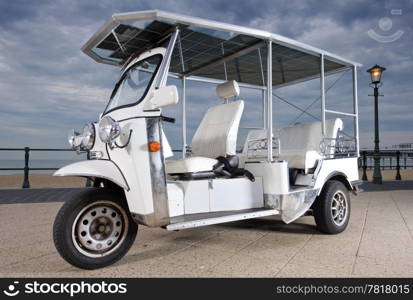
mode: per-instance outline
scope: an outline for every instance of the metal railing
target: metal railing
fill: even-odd
[[[22,188],[30,188],[29,175],[30,170],[42,171],[46,171],[50,170],[51,171],[57,170],[60,168],[29,167],[30,152],[41,152],[48,151],[53,152],[57,151],[62,152],[67,151],[74,152],[74,150],[70,149],[48,148],[34,148],[26,147],[22,148],[0,148],[0,151],[24,151],[24,168],[6,168],[0,167],[0,171],[23,171],[23,179]],[[86,186],[90,186],[91,184],[90,180],[87,179]],[[80,153],[87,153],[87,159],[89,159],[89,152],[83,151]]]
[[[379,152],[380,162],[380,166],[382,170],[395,170],[395,180],[402,180],[400,170],[403,169],[413,168],[413,150],[383,150]],[[361,150],[359,160],[359,168],[363,169],[362,180],[368,181],[367,170],[372,170],[374,167],[374,156],[375,158],[374,150]],[[408,163],[410,160],[411,164]]]
[[[23,177],[22,188],[30,188],[29,174],[31,170],[36,171],[54,171],[60,169],[58,168],[29,167],[30,157],[30,152],[52,152],[56,151],[61,152],[76,152],[76,150],[69,149],[53,148],[37,148],[26,147],[22,148],[0,148],[0,151],[24,151],[24,167],[21,168],[15,167],[8,168],[0,167],[0,171],[23,171]],[[87,155],[87,159],[91,159],[88,151],[81,151],[79,152]],[[92,184],[88,178],[86,182],[86,187],[90,187]],[[182,150],[171,150],[174,152],[182,152]]]
[[[380,151],[381,167],[382,170],[396,170],[395,179],[398,180],[402,180],[400,170],[402,169],[413,168],[413,154],[413,150],[386,150]],[[48,152],[46,151],[55,152],[55,151],[62,152],[75,152],[71,149],[51,148],[35,148],[26,147],[22,148],[0,148],[0,151],[24,151],[24,167],[20,168],[15,167],[7,168],[0,167],[0,171],[23,171],[23,177],[22,188],[30,188],[30,184],[29,177],[30,171],[52,171],[60,169],[58,168],[29,167],[30,156],[30,152]],[[368,180],[367,175],[367,170],[372,170],[374,166],[373,160],[374,160],[374,150],[362,150],[360,152],[359,163],[358,161],[359,166],[363,171],[362,180]],[[87,155],[87,159],[89,159],[89,152],[85,151],[80,152]],[[86,183],[86,186],[92,186],[89,178]],[[182,150],[175,150],[174,148],[173,152],[182,152]],[[408,164],[409,159],[412,163],[412,164]]]

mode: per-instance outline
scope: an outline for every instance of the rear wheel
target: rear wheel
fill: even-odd
[[[63,205],[56,217],[53,229],[53,237],[55,246],[61,256],[68,262],[77,267],[85,269],[94,269],[106,266],[114,263],[124,256],[132,245],[136,237],[138,226],[133,220],[129,212],[124,196],[113,191],[100,188],[101,189],[88,189],[69,200]]]
[[[326,182],[320,195],[317,199],[313,207],[313,211],[317,229],[328,234],[336,234],[345,230],[349,221],[351,208],[349,191],[341,181],[331,180]]]

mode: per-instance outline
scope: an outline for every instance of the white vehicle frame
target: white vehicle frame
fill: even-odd
[[[350,192],[357,194],[361,182],[358,176],[359,139],[357,89],[357,68],[359,64],[322,50],[285,37],[264,31],[161,11],[154,10],[113,15],[82,47],[83,52],[98,62],[122,67],[121,78],[137,64],[141,71],[153,76],[140,101],[106,110],[96,123],[88,124],[81,135],[75,132],[68,139],[74,149],[90,151],[91,160],[74,163],[59,169],[54,176],[80,176],[93,180],[94,185],[67,202],[59,212],[54,225],[54,239],[57,250],[69,263],[81,268],[92,269],[106,266],[113,263],[125,255],[135,238],[138,225],[176,230],[279,214],[284,222],[289,223],[306,214],[314,214],[318,230],[327,233],[339,233],[346,228],[350,215]],[[161,108],[179,103],[177,87],[166,85],[168,77],[182,80],[181,106],[182,114],[182,160],[191,156],[187,135],[186,89],[188,81],[205,82],[222,86],[228,80],[199,75],[212,66],[224,66],[226,79],[228,75],[226,63],[258,50],[262,84],[239,82],[240,87],[262,91],[263,126],[248,137],[242,153],[224,155],[223,162],[236,155],[236,169],[244,172],[236,175],[227,172],[219,173],[215,168],[224,167],[216,162],[208,176],[195,177],[167,172],[165,160],[171,150],[162,129],[162,122],[172,120],[163,116]],[[274,129],[273,116],[273,89],[320,77],[321,122],[282,129]],[[202,34],[212,31],[233,36],[240,35],[257,40],[254,43],[195,68],[186,70],[180,33],[194,27],[202,29]],[[289,159],[283,158],[283,135],[310,128],[319,128],[320,139],[315,164],[308,168],[290,167]],[[318,59],[319,67],[316,73],[303,76],[274,85],[274,46],[301,54],[311,60]],[[351,113],[326,109],[325,76],[348,70],[352,72],[353,109]],[[171,29],[163,34],[161,41],[145,45],[146,49],[130,54],[127,49],[134,37],[127,40],[115,31],[124,23],[136,35],[146,30],[133,26],[154,20],[171,25]],[[341,136],[337,133],[342,127],[341,120],[327,121],[326,113],[353,118],[353,137]],[[144,69],[140,63],[157,55],[163,57],[155,69]],[[181,71],[171,70],[174,50],[181,63]],[[263,67],[260,49],[266,52],[266,67]],[[334,124],[333,135],[328,133],[330,124]],[[237,83],[231,82],[230,89],[237,89]],[[231,103],[230,97],[224,97],[226,104]],[[301,149],[306,163],[306,149]],[[326,64],[334,67],[326,71]],[[114,91],[122,84],[121,79]],[[108,51],[116,48],[109,56]],[[273,147],[268,147],[270,139]],[[117,51],[120,56],[112,55]]]

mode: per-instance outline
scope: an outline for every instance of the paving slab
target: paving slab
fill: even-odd
[[[387,182],[382,186],[367,184],[365,188],[366,192],[358,196],[352,196],[352,213],[349,225],[345,232],[337,235],[327,235],[319,233],[316,229],[313,217],[309,216],[303,217],[291,224],[284,224],[278,217],[268,217],[173,232],[169,232],[163,229],[140,226],[136,241],[126,256],[115,264],[103,269],[90,271],[78,269],[67,264],[57,253],[52,242],[52,229],[54,218],[62,203],[83,189],[0,189],[0,276],[5,277],[361,277],[413,277],[413,186],[412,182]]]

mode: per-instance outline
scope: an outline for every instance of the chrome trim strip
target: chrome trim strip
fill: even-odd
[[[152,227],[157,226],[164,226],[170,223],[167,188],[165,169],[162,147],[161,124],[159,116],[158,118],[146,118],[147,132],[148,144],[153,141],[157,141],[161,143],[161,149],[156,152],[149,152],[149,158],[151,178],[152,190],[153,204],[154,212],[151,218],[146,221],[150,223],[144,224]]]
[[[262,217],[274,215],[278,215],[279,211],[275,209],[265,209],[265,210],[247,213],[235,214],[232,215],[219,217],[202,219],[171,224],[166,226],[166,230],[179,230],[184,229],[204,226],[223,223],[230,222],[247,219]]]

